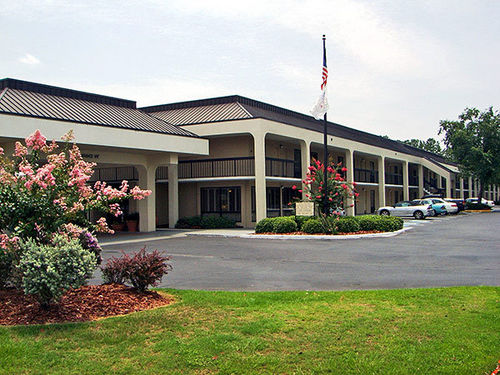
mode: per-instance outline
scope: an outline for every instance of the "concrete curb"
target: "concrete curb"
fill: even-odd
[[[286,240],[352,240],[368,238],[384,238],[393,237],[412,229],[410,226],[397,231],[393,232],[352,235],[278,235],[280,234],[272,235],[244,234],[213,233],[187,233],[186,236],[201,236],[210,237],[233,238],[256,239]]]

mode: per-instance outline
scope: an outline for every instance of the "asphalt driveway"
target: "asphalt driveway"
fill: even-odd
[[[121,250],[128,252],[134,251],[145,245],[151,250],[165,250],[172,258],[173,271],[163,279],[161,286],[184,289],[233,290],[328,290],[427,287],[469,285],[500,285],[500,212],[460,215],[408,222],[412,229],[395,237],[334,241],[308,240],[302,241],[185,236],[182,232],[169,232],[167,238],[143,240],[117,245],[106,245],[103,252],[104,262],[109,257],[119,255]],[[92,283],[100,282],[100,275],[97,271]]]

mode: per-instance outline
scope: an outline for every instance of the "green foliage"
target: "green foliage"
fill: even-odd
[[[15,263],[16,257],[15,251],[12,249],[4,249],[0,248],[0,288],[4,288],[11,280],[13,269]]]
[[[302,227],[304,223],[312,218],[311,216],[296,216],[294,217],[296,224],[297,222],[297,230],[300,231],[302,230]]]
[[[377,223],[380,217],[381,216],[375,215],[365,215],[357,217],[357,221],[358,221],[360,227],[360,231],[370,231],[377,230]]]
[[[274,218],[264,218],[256,224],[255,231],[257,233],[268,233],[273,232],[274,220]]]
[[[302,226],[301,231],[309,234],[324,233],[325,233],[325,231],[323,225],[319,219],[315,218],[309,218],[309,220],[305,221]]]
[[[413,147],[421,149],[430,152],[444,156],[445,153],[440,144],[436,139],[432,138],[429,138],[425,141],[418,139],[403,140],[402,143],[409,145]]]
[[[232,228],[236,227],[236,222],[232,219],[222,216],[195,216],[191,217],[180,218],[176,223],[175,227],[179,229],[191,229],[202,228],[207,229],[228,228]]]
[[[273,226],[273,232],[276,233],[287,233],[296,232],[297,230],[297,225],[293,218],[291,217],[278,217],[274,219]]]
[[[222,216],[204,216],[201,220],[201,227],[205,229],[228,228],[233,228],[236,226],[236,222],[232,219]]]
[[[491,185],[498,185],[500,182],[500,111],[494,111],[492,107],[482,112],[475,108],[468,108],[459,116],[457,121],[441,121],[439,134],[444,134],[444,142],[447,147],[450,154],[459,165],[461,173],[465,176],[470,176],[477,179],[481,182],[481,187],[479,195],[481,199],[483,186]]]
[[[398,217],[388,216],[379,216],[376,220],[375,218],[376,224],[376,228],[375,230],[383,232],[391,232],[399,230],[401,230],[403,227],[404,222],[402,218]]]
[[[337,230],[338,232],[343,233],[351,233],[360,231],[360,226],[358,221],[356,217],[340,217],[339,220],[336,220]]]
[[[75,239],[68,240],[65,236],[56,235],[53,241],[53,245],[39,245],[32,238],[21,242],[20,246],[22,250],[22,254],[19,266],[22,273],[22,286],[25,293],[35,295],[43,306],[47,306],[52,302],[57,302],[66,291],[71,288],[77,288],[85,284],[87,279],[91,277],[97,265],[96,257],[91,251],[83,249],[79,241]]]

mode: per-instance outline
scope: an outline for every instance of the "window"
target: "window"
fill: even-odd
[[[221,187],[219,188],[201,188],[201,211],[202,215],[216,215],[229,217],[237,221],[241,221],[241,187]]]

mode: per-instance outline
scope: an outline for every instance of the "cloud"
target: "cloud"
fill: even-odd
[[[26,53],[26,54],[18,59],[18,61],[24,64],[31,65],[36,65],[40,64],[40,60],[34,56],[28,53]]]

